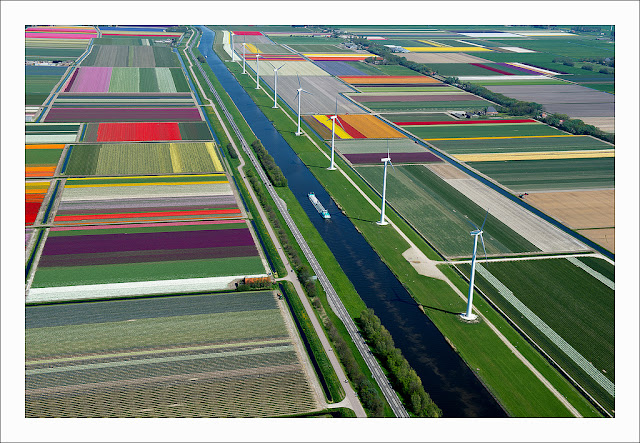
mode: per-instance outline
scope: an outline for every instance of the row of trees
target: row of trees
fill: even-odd
[[[615,135],[611,133],[607,133],[592,125],[587,124],[579,119],[571,119],[568,115],[556,113],[552,114],[548,114],[543,117],[540,117],[539,120],[547,124],[575,135],[590,135],[613,144],[615,143]]]
[[[420,417],[442,417],[442,412],[426,392],[418,375],[410,366],[408,362],[399,349],[395,347],[394,342],[389,332],[382,324],[372,309],[366,309],[360,314],[359,322],[365,338],[374,352],[380,359],[391,375],[393,384],[403,397],[406,403],[410,405],[412,412]]]
[[[277,187],[287,187],[287,181],[279,167],[275,162],[273,158],[264,147],[259,139],[257,139],[251,143],[251,145],[272,184]]]
[[[350,348],[333,323],[329,321],[327,331],[329,337],[333,343],[337,354],[349,378],[353,383],[364,408],[368,410],[373,417],[384,417],[384,403],[371,381],[365,376],[357,362]]]

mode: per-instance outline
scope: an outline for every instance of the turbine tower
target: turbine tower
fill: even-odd
[[[469,321],[473,321],[477,319],[477,315],[472,313],[473,294],[475,271],[476,258],[478,237],[480,238],[485,254],[485,260],[486,258],[486,250],[483,239],[483,230],[488,214],[488,209],[482,225],[479,229],[476,225],[469,221],[476,229],[470,232],[470,235],[474,236],[474,243],[471,267],[470,284],[468,294],[468,300],[466,312],[461,314],[460,317],[464,320]]]
[[[299,85],[296,96],[298,99],[298,110],[297,131],[294,135],[298,136],[302,135],[301,126],[300,127],[301,121],[301,96],[302,96],[301,92],[304,92],[308,94],[313,95],[313,94],[303,89],[302,90],[300,79],[298,74],[297,74]]]
[[[246,42],[243,41],[242,45],[243,47],[243,74],[246,74],[245,63],[246,65]],[[246,37],[245,38],[246,40]]]
[[[256,53],[256,88],[254,89],[260,89],[259,84],[259,58],[261,57],[259,53]]]
[[[329,168],[326,169],[330,170],[334,170],[338,169],[335,166],[334,162],[335,142],[335,126],[336,120],[340,126],[344,129],[344,128],[340,122],[337,115],[337,106],[338,108],[337,101],[338,97],[336,97],[336,110],[333,116],[329,117],[332,121],[332,131],[331,154],[331,162]]]
[[[274,73],[274,104],[271,108],[276,109],[278,108],[277,103],[277,74],[278,70],[282,68],[285,64],[282,64],[280,67],[276,68],[271,64],[269,64],[273,67]]]
[[[395,171],[395,168],[391,162],[390,156],[388,150],[388,154],[386,158],[381,159],[382,162],[384,162],[383,188],[381,208],[381,217],[380,221],[376,222],[380,226],[386,225],[389,223],[384,220],[385,216],[385,208],[386,192],[387,170],[387,165],[390,163]]]
[[[235,61],[235,56],[234,58],[235,52],[235,51],[233,43],[233,31],[231,31],[230,34],[230,44],[232,52],[232,58],[231,60],[232,62]]]

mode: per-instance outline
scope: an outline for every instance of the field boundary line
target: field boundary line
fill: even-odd
[[[561,350],[595,381],[611,395],[615,398],[615,385],[597,369],[593,365],[541,319],[522,302],[498,279],[478,262],[478,272],[510,303],[529,321],[548,338]]]
[[[615,283],[611,280],[600,273],[594,270],[576,258],[574,257],[567,257],[567,260],[576,266],[582,269],[589,274],[604,284],[611,289],[615,291]]]

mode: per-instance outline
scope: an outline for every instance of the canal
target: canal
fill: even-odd
[[[273,157],[287,179],[289,187],[367,306],[373,309],[392,336],[397,346],[420,377],[426,390],[443,412],[443,417],[506,417],[506,413],[457,354],[453,350],[435,326],[418,308],[411,296],[350,221],[337,207],[326,191],[240,85],[212,49],[214,32],[205,27],[199,27],[204,32],[198,48],[207,58],[207,62],[258,138]],[[316,196],[333,217],[329,221],[321,218],[307,197],[308,192],[315,192]]]

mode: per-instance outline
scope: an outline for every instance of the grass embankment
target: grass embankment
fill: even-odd
[[[330,402],[341,401],[344,397],[344,393],[339,380],[333,369],[328,357],[324,350],[322,345],[307,314],[301,301],[297,295],[292,283],[284,280],[280,285],[282,291],[294,316],[301,335],[308,349],[314,367],[320,380],[326,396]]]
[[[427,310],[430,318],[456,348],[463,358],[512,416],[569,416],[569,412],[562,404],[507,347],[485,323],[470,325],[461,323],[456,314],[464,310],[465,302],[445,282],[419,275],[408,261],[401,255],[408,246],[401,236],[390,227],[385,228],[385,236],[380,236],[381,228],[374,223],[379,219],[379,213],[357,192],[353,192],[352,186],[342,174],[326,170],[329,161],[308,139],[294,136],[296,125],[279,110],[271,110],[271,99],[262,92],[256,93],[249,78],[239,75],[241,67],[229,65],[230,69],[291,146],[341,207],[346,209],[346,213],[355,225],[409,291],[421,304],[435,309]],[[483,302],[479,302],[475,305],[490,313],[490,320],[502,331],[509,331],[510,339],[518,345],[518,349],[526,348],[528,356],[535,365],[574,406],[585,416],[598,415],[587,401],[525,342],[511,328],[508,323]],[[429,258],[437,259],[438,255],[421,237],[407,226],[397,214],[390,210],[387,214]],[[381,200],[339,157],[336,162],[346,174],[377,204]],[[360,311],[353,311],[349,295],[345,296],[338,291],[353,318],[358,318]],[[325,144],[314,135],[309,135],[323,148]]]
[[[341,268],[291,192],[288,188],[278,188],[277,192],[285,201],[289,210],[319,262],[327,274],[331,276],[331,280],[334,287],[350,303],[345,303],[350,312],[360,312],[365,306]],[[337,316],[331,312],[325,295],[319,283],[317,287],[318,300],[322,300],[323,325],[326,329],[331,321],[348,344],[358,365],[368,380],[372,380],[372,376],[366,364],[351,341],[349,335]],[[233,117],[247,143],[251,143],[257,139],[233,102],[218,81],[208,65],[202,64],[204,69],[228,110]],[[253,214],[256,210],[237,171],[239,160],[228,157],[230,168],[237,180],[238,187],[242,193],[248,208]],[[207,111],[212,121],[212,125],[225,148],[228,142],[220,124],[213,124],[217,118],[211,111]],[[378,387],[374,386],[379,397],[383,399],[384,409],[384,416],[390,417],[394,416]],[[280,214],[276,213],[282,229],[289,239],[294,238]],[[291,240],[291,244],[305,265],[309,265],[296,242]],[[285,275],[284,268],[275,250],[269,252],[273,261],[279,263],[282,267],[280,275]],[[240,152],[246,163],[245,170],[254,170],[245,154]],[[196,75],[202,85],[205,81],[196,69]],[[265,234],[262,239],[272,245],[270,238]],[[231,137],[240,146],[239,140],[231,131]],[[263,220],[259,217],[255,217],[256,224],[261,225]],[[274,207],[274,203],[267,193],[268,203]],[[212,94],[206,91],[208,96],[213,100]],[[194,48],[194,55],[199,55],[198,51]]]

